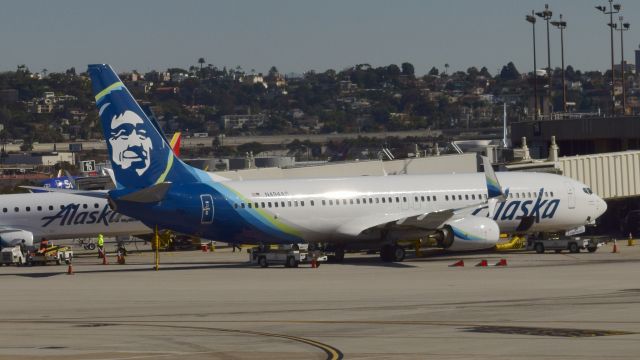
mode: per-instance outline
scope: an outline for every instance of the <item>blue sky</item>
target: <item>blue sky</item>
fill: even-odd
[[[531,25],[523,19],[532,9],[543,10],[545,1],[523,0],[414,0],[381,1],[377,0],[255,0],[214,1],[194,0],[117,0],[101,1],[79,0],[4,0],[0,6],[0,71],[13,70],[19,64],[25,64],[33,71],[61,71],[73,66],[84,72],[88,63],[111,63],[118,71],[162,69],[195,65],[199,56],[219,67],[240,65],[246,70],[265,72],[273,65],[283,72],[323,71],[330,68],[338,70],[359,63],[368,63],[377,66],[408,61],[414,64],[417,73],[423,73],[433,66],[443,69],[445,63],[450,64],[450,71],[486,66],[492,74],[512,60],[520,71],[532,69]],[[561,12],[568,24],[565,34],[565,62],[583,70],[603,70],[610,67],[608,18],[595,10],[594,6],[608,1],[558,0],[549,2],[555,18]],[[640,1],[624,0],[622,13],[631,24],[631,30],[625,33],[625,58],[633,64],[633,51],[639,47]],[[537,23],[538,68],[546,65],[546,31],[541,21]],[[560,64],[559,30],[551,29],[552,67]],[[616,33],[616,62],[619,61],[619,33]]]

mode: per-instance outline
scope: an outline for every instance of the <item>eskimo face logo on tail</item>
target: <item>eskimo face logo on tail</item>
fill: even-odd
[[[111,158],[112,162],[115,166],[119,166],[122,170],[129,171],[133,170],[140,176],[146,172],[149,167],[151,159],[151,152],[153,145],[146,128],[143,119],[132,111],[128,110],[121,114],[113,116],[110,125],[110,135],[108,139],[111,149]]]

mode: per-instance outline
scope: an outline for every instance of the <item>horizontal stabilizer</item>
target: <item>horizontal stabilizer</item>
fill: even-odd
[[[156,184],[138,191],[119,197],[118,200],[123,201],[135,202],[142,203],[151,203],[158,202],[164,199],[164,197],[171,186],[171,182],[165,182]]]

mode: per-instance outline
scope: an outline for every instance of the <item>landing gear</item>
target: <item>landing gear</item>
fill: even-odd
[[[405,257],[405,251],[403,247],[396,245],[391,245],[387,244],[382,246],[380,252],[380,256],[382,261],[389,262],[402,262]]]

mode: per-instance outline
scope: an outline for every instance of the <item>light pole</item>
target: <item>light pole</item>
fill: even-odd
[[[535,121],[539,120],[538,119],[538,101],[537,80],[537,76],[536,53],[536,46],[535,31],[535,27],[536,19],[534,15],[534,11],[532,9],[531,15],[526,15],[526,20],[532,24],[533,44],[533,60],[534,92],[534,112],[535,110],[534,117]]]
[[[598,6],[594,7],[605,14],[610,15],[610,20],[609,24],[610,30],[610,37],[611,59],[611,112],[612,116],[615,115],[615,91],[614,93],[615,85],[615,77],[614,60],[613,37],[613,31],[614,27],[613,20],[613,14],[619,13],[622,7],[620,4],[612,4],[614,0],[609,0],[609,9],[605,6]]]
[[[552,16],[552,12],[549,8],[549,4],[545,4],[545,10],[535,13],[539,17],[546,21],[547,41],[547,56],[548,64],[547,68],[548,82],[548,103],[550,104],[551,100],[552,82],[551,70],[550,59],[550,48],[549,25],[549,21]],[[551,111],[548,111],[550,116]],[[549,105],[546,107],[549,108]]]
[[[566,114],[567,110],[567,98],[566,93],[565,74],[564,55],[564,51],[563,32],[566,27],[567,23],[561,19],[563,19],[562,14],[560,14],[560,21],[552,21],[551,24],[560,30],[561,38],[561,61],[562,71],[561,69],[562,77],[563,103],[563,110]]]
[[[619,17],[620,24],[613,24],[613,28],[620,32],[621,50],[621,71],[622,93],[622,114],[626,116],[626,96],[625,75],[625,65],[624,54],[623,35],[624,31],[628,31],[630,28],[630,23],[623,23],[623,16]]]

